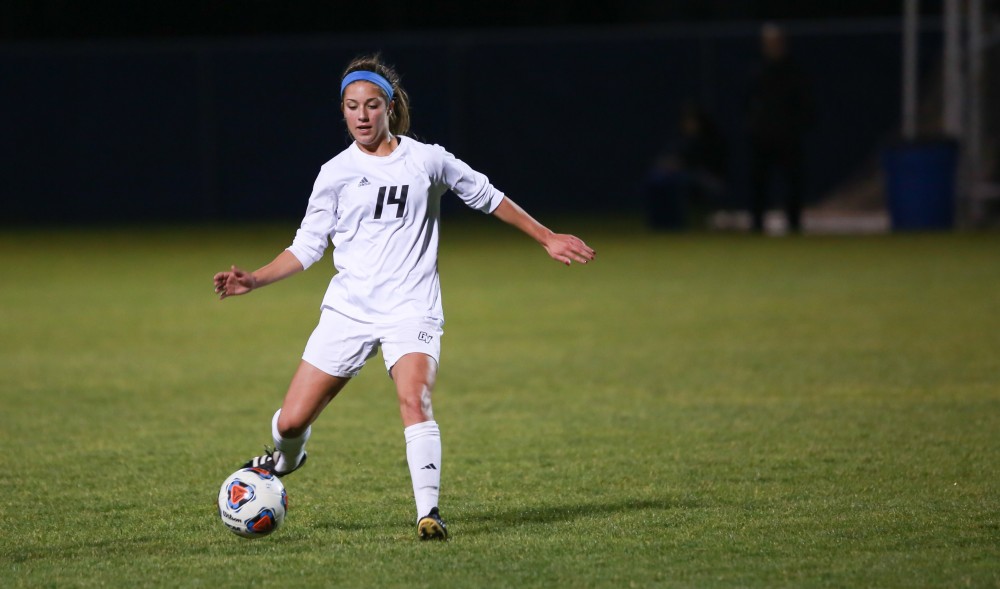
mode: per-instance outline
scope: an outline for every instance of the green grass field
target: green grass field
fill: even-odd
[[[447,543],[420,543],[415,539],[413,504],[394,392],[378,358],[332,405],[314,427],[309,466],[286,480],[292,506],[285,527],[271,537],[248,542],[229,533],[216,518],[215,500],[221,480],[269,441],[269,423],[316,318],[332,267],[328,258],[303,275],[242,298],[218,302],[212,292],[211,275],[235,262],[251,269],[266,262],[289,242],[296,225],[207,228],[6,231],[0,234],[0,439],[5,456],[0,541],[0,585],[7,587],[337,587],[999,587],[1000,566],[1000,235],[912,235],[773,239],[728,235],[653,235],[631,221],[553,223],[578,233],[599,251],[593,266],[559,267],[529,240],[489,218],[444,225],[440,260],[448,322],[435,407],[444,440],[443,511],[454,537]]]

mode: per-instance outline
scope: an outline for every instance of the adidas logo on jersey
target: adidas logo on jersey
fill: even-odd
[[[370,183],[366,177],[363,177],[357,186],[360,187],[366,186],[370,185]]]

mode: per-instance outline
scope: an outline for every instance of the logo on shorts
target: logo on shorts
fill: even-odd
[[[418,340],[426,343],[430,344],[433,338],[434,337],[426,332],[422,331],[418,335]]]

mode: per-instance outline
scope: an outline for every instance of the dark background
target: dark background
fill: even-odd
[[[338,80],[345,63],[358,53],[379,51],[398,68],[413,100],[414,133],[424,141],[439,143],[489,176],[496,185],[532,210],[599,213],[640,210],[643,179],[655,155],[676,140],[678,110],[686,100],[701,103],[724,129],[731,151],[731,186],[722,204],[731,209],[744,207],[746,163],[743,109],[748,75],[757,60],[760,24],[768,19],[782,21],[791,36],[792,52],[810,74],[817,100],[817,121],[806,142],[808,201],[815,203],[862,167],[895,136],[899,117],[901,2],[595,2],[582,9],[569,2],[419,3],[392,0],[374,4],[269,1],[140,3],[45,1],[3,4],[0,10],[0,122],[2,219],[3,224],[299,218],[318,168],[349,142],[337,109]],[[939,4],[923,2],[922,71],[929,72],[940,52]],[[446,199],[445,212],[454,213],[455,203]]]
[[[383,0],[370,4],[332,0],[180,0],[165,2],[50,0],[25,0],[0,3],[0,34],[7,39],[123,37],[150,37],[291,35],[319,33],[464,29],[500,29],[512,27],[544,27],[557,28],[579,26],[640,25],[674,23],[710,23],[773,19],[824,19],[898,17],[902,9],[901,0],[840,0],[836,2],[805,2],[801,0],[684,0],[662,1],[638,0],[551,0],[544,2],[522,0],[434,1]],[[940,15],[941,0],[923,0],[920,4],[924,16]]]

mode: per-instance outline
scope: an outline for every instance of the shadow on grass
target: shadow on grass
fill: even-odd
[[[625,500],[608,502],[530,506],[496,510],[481,511],[457,515],[460,522],[470,526],[463,529],[463,534],[473,535],[491,532],[492,524],[498,524],[506,528],[528,525],[566,522],[587,518],[603,518],[616,514],[625,514],[643,511],[663,511],[698,508],[704,506],[694,499],[660,498],[649,499]]]
[[[453,507],[445,516],[447,522],[449,512],[454,519],[454,523],[463,526],[463,535],[472,535],[489,532],[493,523],[507,528],[527,525],[556,523],[596,517],[602,518],[615,514],[624,514],[650,510],[663,511],[704,507],[703,503],[693,499],[663,498],[656,498],[579,504],[522,506],[506,509],[496,509],[469,511]],[[370,531],[375,528],[379,528],[380,524],[369,521],[353,521],[340,519],[336,521],[316,522],[315,527],[325,529],[334,529],[347,532],[358,531]]]

